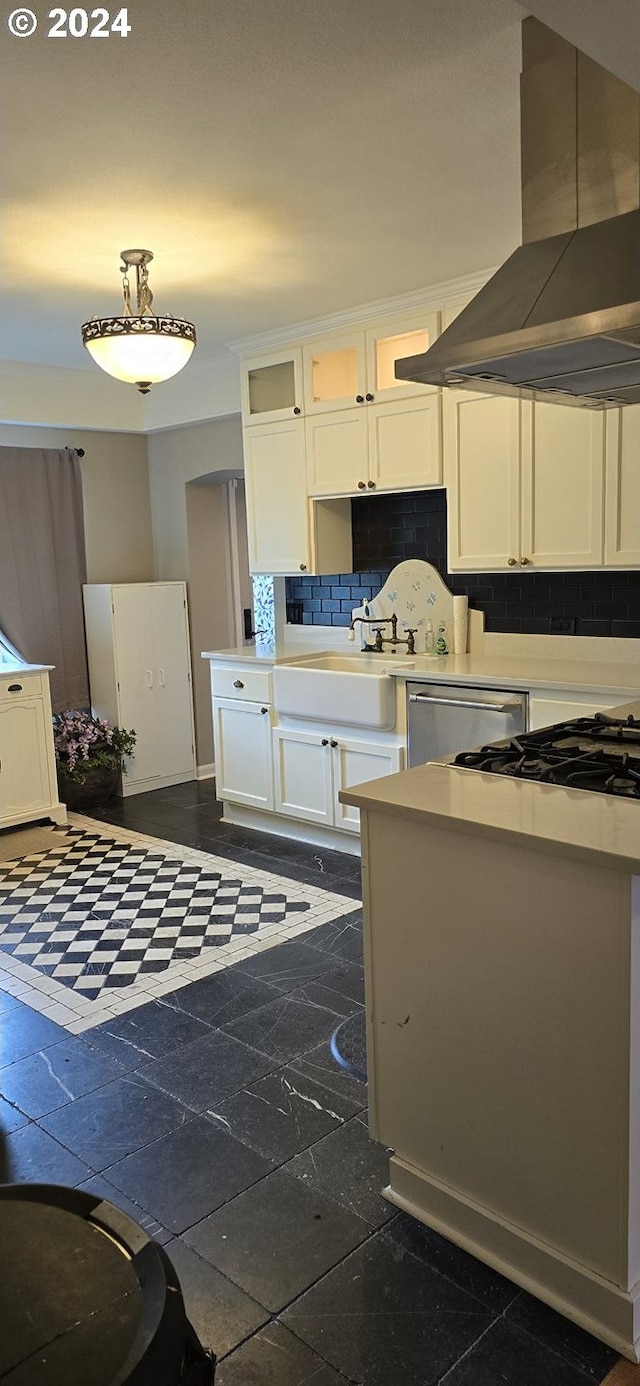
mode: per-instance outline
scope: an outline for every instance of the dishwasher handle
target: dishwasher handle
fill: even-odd
[[[495,703],[477,700],[444,698],[434,695],[415,693],[409,693],[409,702],[424,703],[450,707],[469,708],[475,710],[481,710],[507,714],[522,708],[522,703],[519,699],[501,703]]]

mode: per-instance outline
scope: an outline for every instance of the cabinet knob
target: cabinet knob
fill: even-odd
[[[324,747],[328,746],[329,743],[328,738],[322,738],[321,743],[322,746]]]
[[[262,707],[261,708],[261,714],[267,714],[269,710],[269,708],[265,706],[264,706]]]
[[[364,396],[360,394],[358,394],[355,398],[355,402],[359,404],[363,403],[364,401]]]
[[[511,567],[516,566],[517,562],[516,558],[510,557],[509,557],[507,561],[508,566]]]
[[[299,566],[299,570],[302,571],[306,571],[308,566],[304,563],[300,563]]]
[[[293,414],[297,416],[300,415],[301,411],[300,407],[295,406],[294,408],[293,406]]]
[[[375,489],[376,487],[376,483],[372,480],[370,480],[367,484],[368,489]]]
[[[238,679],[233,680],[233,686],[238,689],[244,688],[244,684],[242,680]]]
[[[332,748],[337,748],[338,744],[337,740],[331,738],[329,743]]]
[[[527,566],[530,562],[529,558],[525,556],[526,557],[521,557],[521,558],[520,562],[522,566]]]
[[[366,489],[366,483],[362,480],[358,482],[358,489],[362,490]]]
[[[371,393],[367,393],[365,397],[366,401],[371,403],[374,399],[374,395]]]

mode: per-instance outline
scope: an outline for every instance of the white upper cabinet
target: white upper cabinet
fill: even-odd
[[[583,568],[601,565],[603,557],[603,526],[605,423],[604,412],[536,401],[522,403],[522,517],[520,565],[538,568]]]
[[[365,404],[368,390],[366,370],[366,340],[364,332],[353,332],[309,343],[303,346],[304,414],[320,413],[333,410],[339,410]]]
[[[603,411],[447,390],[443,391],[445,480],[448,490],[448,557],[450,571],[590,569],[611,565],[632,566],[640,561],[640,410],[622,409],[609,421]]]
[[[605,522],[605,565],[632,568],[640,566],[640,405],[628,405],[621,410],[607,410],[607,444]]]
[[[249,564],[250,572],[282,575],[300,572],[319,573],[351,572],[352,566],[351,520],[348,500],[313,505],[307,498],[304,428],[303,421],[294,419],[244,429],[244,442]]]
[[[242,411],[245,424],[276,422],[301,416],[303,408],[302,363],[302,353],[300,348],[292,348],[264,356],[244,359],[241,368]]]
[[[303,349],[308,483],[310,496],[348,495],[377,490],[396,491],[440,485],[442,477],[440,392],[430,386],[395,379],[395,364],[399,359],[425,351],[438,333],[439,314],[426,313],[387,321],[362,332],[310,344]]]
[[[323,340],[311,341],[303,347],[304,406],[306,415],[415,397],[425,397],[434,391],[432,386],[396,379],[395,366],[397,361],[426,351],[439,333],[439,316],[438,312],[423,312],[386,319],[362,331],[330,336]]]
[[[448,570],[482,571],[516,567],[520,556],[520,529],[521,481],[520,477],[521,417],[519,400],[447,389],[443,391],[445,480],[448,491]]]

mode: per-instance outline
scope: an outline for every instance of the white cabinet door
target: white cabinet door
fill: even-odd
[[[309,530],[309,515],[306,484],[304,427],[302,421],[292,420],[244,429],[245,476],[249,557],[249,566],[252,573],[285,574],[312,569]]]
[[[114,586],[112,593],[113,638],[118,696],[118,721],[127,730],[135,729],[137,736],[135,753],[128,766],[127,787],[162,774],[161,764],[164,749],[158,722],[158,711],[154,692],[157,678],[150,615],[149,585],[145,584]],[[97,701],[92,683],[92,701]]]
[[[333,747],[334,799],[335,827],[359,833],[359,809],[339,802],[338,795],[340,790],[394,773],[402,769],[404,761],[404,748],[400,746],[390,746],[379,743],[362,742],[346,738],[338,732],[334,739],[338,744]]]
[[[213,720],[216,774],[216,788],[218,797],[259,809],[273,809],[273,786],[270,709],[264,705],[233,699],[213,699]]]
[[[444,475],[448,491],[448,565],[450,570],[495,570],[517,566],[520,556],[520,402],[516,399],[444,389],[443,396]]]
[[[632,568],[640,566],[640,405],[630,405],[618,410],[607,410],[606,484],[605,507],[605,565]]]
[[[603,412],[537,402],[523,404],[522,488],[522,534],[520,563],[543,569],[601,567],[603,555],[604,419]]]
[[[0,784],[2,821],[22,817],[32,817],[38,809],[46,810],[57,797],[50,787],[47,736],[42,699],[25,697],[0,703]]]
[[[367,410],[365,405],[310,417],[305,421],[308,491],[310,496],[334,496],[367,491],[369,479],[368,431]]]
[[[136,730],[137,738],[134,755],[128,763],[123,785],[124,794],[135,792],[141,787],[154,788],[149,782],[194,778],[195,760],[188,629],[185,588],[183,583],[115,584],[111,590],[112,624],[111,638],[117,687],[119,725]],[[101,700],[98,689],[94,687],[94,670],[90,668],[93,702],[99,715]]]
[[[194,741],[192,711],[190,653],[185,594],[180,585],[159,583],[149,587],[150,621],[152,642],[154,689],[157,728],[162,744],[162,772],[166,777],[194,771]]]
[[[303,404],[302,369],[302,354],[300,348],[290,348],[264,356],[244,359],[241,363],[241,385],[243,421],[247,424],[275,422],[301,416]]]
[[[354,332],[309,343],[303,347],[304,403],[305,413],[310,414],[344,409],[356,404],[364,404],[367,389],[366,376],[366,349],[364,332]]]
[[[288,816],[331,826],[334,820],[332,757],[329,734],[323,736],[313,733],[291,731],[276,727],[274,731],[274,790],[276,811]]]
[[[370,405],[367,411],[369,432],[369,477],[377,490],[395,491],[440,485],[442,480],[441,423],[441,393],[432,392],[424,397],[406,399]]]
[[[434,390],[433,386],[397,379],[395,373],[395,366],[405,358],[425,353],[439,335],[440,325],[440,312],[425,311],[384,320],[368,329],[366,335],[367,363],[367,399],[370,394],[376,403],[426,395]]]

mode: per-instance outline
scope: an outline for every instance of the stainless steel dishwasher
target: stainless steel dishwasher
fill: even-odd
[[[526,730],[527,694],[518,691],[407,681],[408,764],[412,767],[512,737]]]

